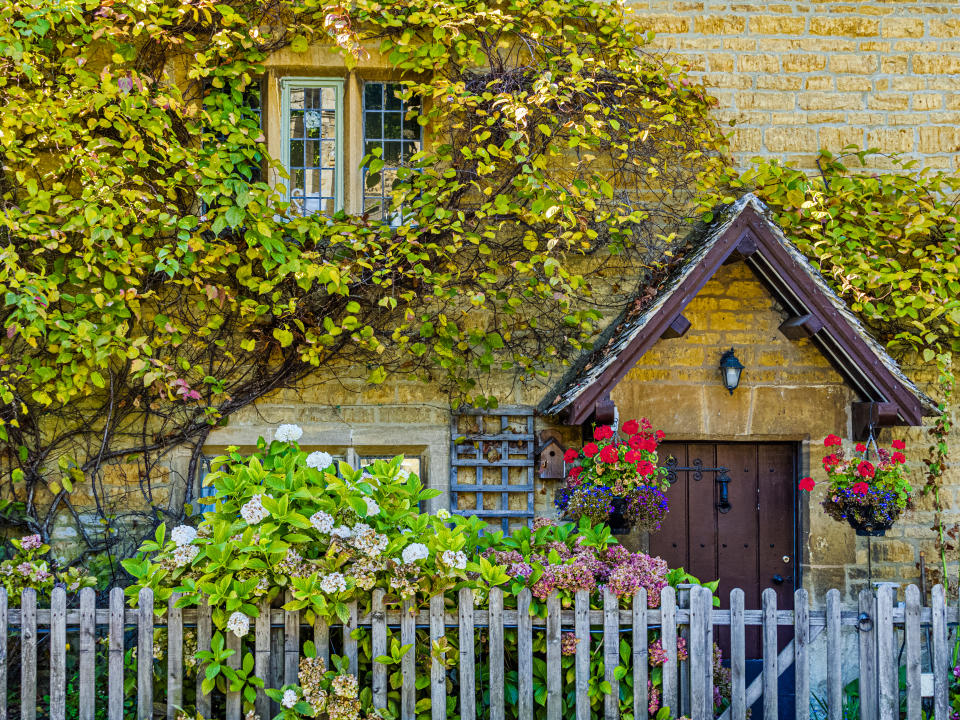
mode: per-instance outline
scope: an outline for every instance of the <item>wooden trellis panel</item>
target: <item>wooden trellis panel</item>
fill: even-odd
[[[505,533],[518,525],[531,524],[534,514],[534,477],[535,455],[534,417],[532,408],[505,407],[490,411],[468,410],[453,414],[451,425],[451,511],[464,516],[476,515],[492,525],[499,521]]]

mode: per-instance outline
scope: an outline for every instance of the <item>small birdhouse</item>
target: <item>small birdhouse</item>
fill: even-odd
[[[564,459],[563,458],[566,448],[561,445],[557,437],[552,434],[542,433],[538,456],[538,474],[541,479],[563,479],[565,475]]]

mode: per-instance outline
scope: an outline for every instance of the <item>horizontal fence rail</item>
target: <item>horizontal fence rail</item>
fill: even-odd
[[[950,629],[960,621],[957,606],[948,606],[942,586],[934,586],[926,607],[916,586],[909,585],[899,601],[892,585],[860,592],[857,605],[842,607],[839,590],[828,591],[823,608],[811,609],[806,589],[795,591],[792,610],[778,609],[776,591],[765,590],[760,609],[745,609],[743,590],[732,590],[727,609],[714,608],[711,590],[698,586],[662,589],[657,607],[649,608],[646,592],[640,589],[626,604],[606,590],[599,599],[586,591],[577,592],[570,608],[562,608],[556,592],[546,600],[546,617],[532,616],[529,589],[512,598],[494,587],[480,609],[470,588],[455,596],[433,598],[421,608],[387,606],[383,589],[372,592],[368,611],[351,602],[346,623],[304,625],[300,613],[260,605],[260,614],[245,639],[226,632],[229,667],[240,668],[244,653],[253,655],[253,674],[271,687],[296,683],[304,638],[312,640],[321,659],[338,654],[370,690],[374,708],[386,708],[392,685],[400,720],[412,720],[429,709],[431,720],[444,720],[454,714],[462,720],[521,720],[601,717],[616,720],[624,710],[643,720],[651,707],[650,669],[651,633],[656,632],[663,659],[659,704],[694,720],[745,720],[749,711],[768,720],[780,718],[778,681],[792,669],[795,720],[811,720],[811,667],[823,678],[823,717],[845,720],[843,684],[856,677],[861,720],[921,720],[923,675],[933,675],[932,715],[935,720],[950,720],[949,691],[953,642]],[[152,591],[141,590],[136,609],[128,608],[121,588],[111,590],[108,608],[97,608],[93,589],[81,590],[78,607],[68,609],[65,590],[56,588],[48,608],[38,608],[35,590],[24,590],[19,608],[9,608],[6,592],[0,588],[0,720],[66,720],[69,701],[78,720],[94,720],[99,702],[105,704],[107,720],[176,718],[189,683],[199,714],[240,720],[243,713],[241,692],[228,692],[221,698],[201,691],[203,666],[188,667],[185,634],[192,633],[198,652],[210,649],[213,632],[210,607],[176,609],[173,596],[162,619],[156,616]],[[714,642],[721,629],[728,639],[729,704],[720,714],[714,703]],[[357,632],[368,635],[373,658],[391,654],[390,638],[410,647],[395,668],[372,660],[361,662]],[[760,635],[762,673],[748,683],[746,644],[748,627]],[[154,658],[157,630],[165,631],[163,693],[154,692],[159,662]],[[279,708],[260,690],[254,705],[262,720],[272,717]],[[563,673],[561,663],[567,636],[575,639],[571,674]],[[855,638],[857,668],[854,675],[844,658],[844,639]],[[448,640],[453,643],[454,668],[434,651]],[[609,686],[600,705],[591,704],[591,693],[601,681]],[[506,698],[507,677],[515,678],[516,698]],[[592,675],[591,659],[602,658],[602,676]],[[686,642],[686,660],[678,657],[678,637]],[[13,660],[19,660],[19,677],[8,676]],[[19,696],[18,706],[7,706],[11,689]],[[534,690],[541,663],[544,687]],[[68,660],[77,680],[68,686]],[[925,658],[933,673],[921,673]]]

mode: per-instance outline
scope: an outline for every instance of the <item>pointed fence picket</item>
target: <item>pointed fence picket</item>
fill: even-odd
[[[349,667],[363,669],[376,707],[388,707],[392,682],[400,720],[411,720],[429,707],[433,720],[444,720],[452,707],[463,720],[501,720],[515,713],[519,720],[602,717],[617,720],[624,711],[642,718],[650,703],[648,666],[650,631],[659,631],[666,661],[663,666],[663,704],[678,703],[682,687],[687,692],[691,720],[713,720],[713,639],[716,626],[729,628],[731,702],[719,720],[744,720],[751,706],[766,719],[779,714],[778,679],[785,671],[793,672],[796,720],[811,718],[811,667],[821,668],[826,675],[824,701],[827,718],[842,720],[843,684],[859,676],[861,720],[900,720],[902,699],[907,720],[949,720],[949,665],[959,609],[947,605],[942,586],[934,587],[927,607],[915,585],[904,588],[902,603],[891,585],[859,594],[857,607],[842,608],[839,591],[828,591],[824,608],[812,608],[806,590],[795,591],[792,610],[778,609],[776,592],[766,591],[761,609],[745,609],[742,589],[730,592],[728,609],[714,609],[711,590],[692,585],[679,608],[674,588],[665,588],[652,604],[643,589],[625,603],[607,591],[594,609],[588,591],[577,592],[570,607],[563,607],[556,592],[547,597],[543,614],[532,615],[533,595],[525,589],[507,605],[503,590],[492,588],[485,607],[476,607],[474,592],[463,588],[455,598],[433,597],[425,607],[387,605],[384,591],[374,592],[368,610],[349,603],[346,624],[303,626],[300,612],[260,605],[261,614],[247,639],[226,634],[230,667],[240,668],[244,651],[253,654],[254,676],[271,679],[272,687],[296,681],[303,638],[312,638],[321,658],[340,653]],[[137,715],[138,720],[174,720],[184,697],[185,683],[196,681],[184,671],[186,630],[194,631],[198,650],[210,649],[212,630],[210,607],[178,608],[176,595],[165,602],[165,614],[155,617],[153,592],[141,589],[135,610],[126,606],[122,589],[111,590],[108,608],[99,609],[92,589],[80,592],[78,607],[68,607],[66,593],[59,588],[53,591],[49,608],[39,608],[34,590],[24,590],[17,609],[0,589],[0,689],[8,685],[9,651],[19,660],[19,718],[36,720],[40,695],[44,697],[43,717],[64,720],[73,701],[80,720],[92,720],[97,711],[96,662],[107,662],[106,715],[111,720]],[[241,720],[241,693],[232,692],[213,703],[215,692],[196,695],[207,718],[219,706],[226,720]],[[395,669],[358,657],[359,637],[369,632],[373,656],[393,655],[391,637],[410,647]],[[750,626],[761,630],[763,672],[747,685],[745,639]],[[928,659],[933,671],[932,713],[924,711],[920,673]],[[125,690],[125,650],[136,647],[134,690]],[[154,660],[155,629],[167,629],[165,667]],[[844,636],[857,646],[858,667],[843,669]],[[70,652],[78,656],[75,694],[68,689],[66,670]],[[561,671],[567,632],[575,643],[572,671]],[[598,671],[610,689],[600,703],[589,696]],[[676,638],[687,637],[688,658],[681,684]],[[255,702],[260,717],[269,717],[276,706],[260,691]],[[504,691],[507,677],[517,677],[515,705],[509,712]],[[429,634],[430,652],[417,654],[417,628]],[[7,693],[0,693],[0,720],[8,718]],[[166,677],[164,697],[155,694],[154,678]],[[516,647],[505,647],[505,630],[516,630]],[[98,636],[105,638],[105,657],[97,654]],[[788,627],[794,637],[784,646],[783,631]],[[542,663],[546,674],[537,677],[534,663]],[[826,642],[814,642],[825,630]]]

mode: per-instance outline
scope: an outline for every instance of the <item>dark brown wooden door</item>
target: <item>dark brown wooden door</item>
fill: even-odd
[[[729,593],[734,586],[744,589],[746,609],[760,609],[762,591],[770,586],[778,592],[778,608],[792,609],[796,578],[795,547],[796,445],[788,443],[663,443],[659,451],[661,465],[667,465],[672,456],[679,467],[703,467],[703,471],[677,470],[676,480],[668,491],[669,511],[661,531],[650,536],[650,553],[664,558],[671,567],[681,566],[702,581],[720,580],[718,592],[722,608],[729,608]],[[728,487],[729,512],[719,512],[720,488],[716,473],[707,468],[727,467],[730,480]],[[747,657],[760,657],[760,634],[756,630],[747,635]],[[718,639],[726,652],[726,634],[718,633]]]

